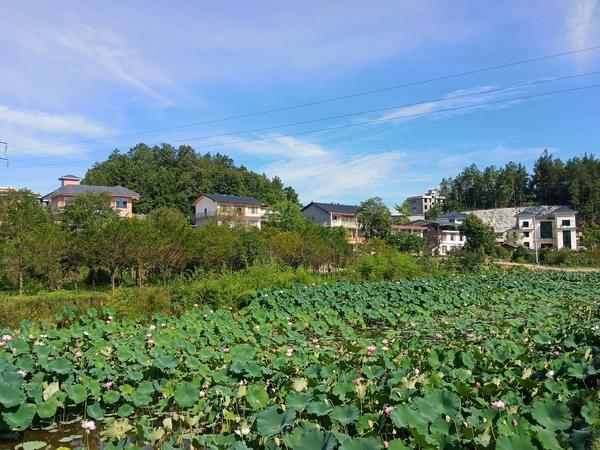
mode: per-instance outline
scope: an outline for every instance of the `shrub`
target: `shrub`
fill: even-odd
[[[381,253],[363,253],[356,258],[351,267],[351,270],[357,280],[365,281],[396,280],[402,278],[411,278],[421,274],[422,270],[414,257],[406,253],[401,253],[394,250],[388,250]]]
[[[535,255],[534,251],[529,250],[524,247],[520,246],[516,248],[511,257],[511,261],[519,263],[535,263]]]

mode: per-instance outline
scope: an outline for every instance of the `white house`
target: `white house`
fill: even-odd
[[[262,221],[266,212],[266,206],[260,201],[251,197],[244,197],[228,195],[212,194],[202,194],[191,204],[195,209],[195,222],[197,226],[202,226],[211,223],[223,224],[227,223],[233,226],[244,224],[261,228]]]
[[[330,228],[335,227],[341,227],[346,228],[349,232],[349,241],[352,243],[358,243],[363,241],[364,239],[360,232],[360,227],[356,218],[356,214],[358,207],[354,205],[344,205],[337,203],[327,203],[311,202],[302,209],[303,215],[309,220],[318,225]]]
[[[559,206],[546,211],[541,212],[533,208],[523,210],[515,215],[516,224],[514,230],[511,230],[515,237],[515,242],[527,248],[534,249],[554,248],[559,249],[565,248],[574,250],[578,250],[577,239],[576,216],[577,212],[568,206]]]
[[[412,220],[424,219],[424,216],[427,211],[437,205],[443,205],[446,197],[441,195],[439,189],[429,189],[425,194],[416,196],[408,197],[407,200],[410,210],[410,214],[409,218]]]
[[[427,239],[429,248],[432,252],[441,255],[446,255],[455,250],[462,248],[466,241],[465,236],[461,235],[459,230],[460,226],[467,217],[467,214],[457,211],[453,211],[444,214],[434,220],[420,220],[412,222],[410,225],[414,227],[423,227],[427,228],[423,232],[423,237]]]

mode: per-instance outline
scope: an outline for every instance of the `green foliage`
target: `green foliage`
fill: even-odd
[[[277,442],[289,449],[381,449],[387,440],[390,449],[425,448],[591,448],[600,416],[597,406],[600,336],[596,314],[600,275],[560,273],[501,273],[356,284],[342,282],[310,287],[305,283],[254,292],[239,311],[205,305],[195,306],[179,316],[164,312],[148,317],[125,318],[112,308],[65,312],[63,319],[51,324],[25,322],[14,328],[3,327],[0,351],[0,431],[38,429],[54,422],[69,433],[61,442],[72,440],[73,427],[80,427],[83,419],[94,420],[99,432],[79,433],[112,449],[134,439],[138,447],[179,448],[183,438],[194,448],[274,448]],[[27,441],[27,448],[43,448],[41,441]],[[190,432],[191,427],[208,432]]]
[[[392,221],[391,213],[387,206],[384,204],[382,199],[378,197],[374,197],[364,201],[358,206],[356,217],[361,229],[361,232],[368,238],[378,237],[383,238],[390,234]]]
[[[474,252],[482,252],[489,255],[494,253],[496,245],[496,240],[495,233],[492,227],[486,224],[478,217],[471,213],[460,226],[460,233],[465,236],[466,241],[464,247],[466,250]]]
[[[296,201],[285,200],[275,205],[273,209],[267,215],[266,220],[262,225],[268,227],[273,227],[286,232],[298,231],[304,228],[306,221],[301,209],[301,205]]]
[[[438,204],[435,204],[429,209],[425,212],[424,216],[426,220],[434,220],[436,219],[444,213],[442,205]]]
[[[191,146],[183,145],[176,148],[167,144],[150,147],[144,144],[139,144],[124,154],[116,150],[104,161],[96,164],[86,174],[83,183],[114,186],[118,185],[125,186],[141,194],[141,199],[134,203],[134,211],[138,213],[147,213],[161,207],[174,207],[188,218],[192,217],[191,203],[202,193],[219,193],[254,197],[268,204],[273,205],[284,200],[297,201],[297,195],[291,187],[285,187],[279,178],[270,179],[249,170],[242,166],[236,166],[230,157],[220,154],[199,154]]]
[[[418,236],[406,231],[401,231],[392,233],[386,237],[386,243],[391,247],[399,251],[419,255],[425,253],[427,249],[427,241],[425,238]]]
[[[374,251],[371,253],[361,253],[351,264],[350,269],[357,280],[366,281],[396,280],[402,278],[411,278],[422,274],[422,270],[414,257],[406,253],[401,253],[393,249],[386,249],[379,252]]]
[[[411,216],[410,205],[407,199],[401,204],[397,204],[393,206],[396,211],[399,217],[395,220],[395,223],[401,225],[405,225],[410,222],[409,218],[410,214]]]

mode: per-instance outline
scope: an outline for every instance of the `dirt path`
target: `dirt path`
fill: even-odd
[[[547,271],[570,272],[600,272],[600,268],[586,267],[566,267],[548,266],[532,264],[522,263],[509,262],[505,261],[495,261],[495,263],[501,267],[523,267],[535,271]]]

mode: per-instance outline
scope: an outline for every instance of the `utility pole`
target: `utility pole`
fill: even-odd
[[[536,233],[536,229],[535,214],[533,217],[533,241],[535,250],[535,254],[536,264],[539,264],[539,254],[537,242]]]

